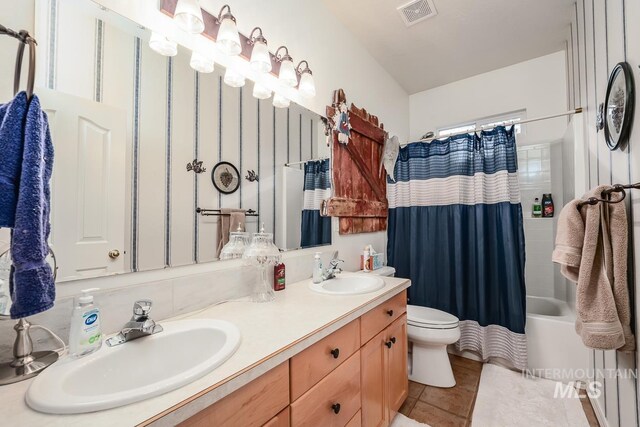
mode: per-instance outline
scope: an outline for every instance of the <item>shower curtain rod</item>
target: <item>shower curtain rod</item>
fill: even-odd
[[[483,126],[477,127],[470,131],[463,131],[454,133],[441,137],[435,137],[421,139],[413,142],[409,142],[403,146],[416,142],[430,142],[437,139],[444,139],[455,136],[474,133],[480,131],[493,129],[498,126],[519,125],[561,117],[582,113],[583,111],[582,107],[578,107],[578,108],[562,113],[529,119],[520,121],[516,120],[508,120],[493,124],[490,126]]]
[[[330,158],[328,157],[320,157],[322,158],[311,159],[302,161],[285,163],[284,166],[288,167],[289,166],[302,164],[313,161],[320,161],[325,160]]]

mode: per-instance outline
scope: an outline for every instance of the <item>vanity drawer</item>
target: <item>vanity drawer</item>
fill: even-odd
[[[290,427],[290,408],[287,406],[286,408],[268,422],[262,427]]]
[[[345,427],[362,427],[362,423],[361,416],[362,418],[361,411],[358,411]]]
[[[406,312],[406,290],[403,290],[401,293],[382,303],[368,312],[361,316],[361,344],[363,345],[394,321]]]
[[[179,424],[180,427],[205,427],[212,426],[221,427],[226,426],[230,427],[241,426],[246,427],[261,426],[268,422],[281,411],[289,405],[289,370],[288,361],[276,367],[219,401]]]
[[[361,405],[360,382],[360,352],[358,351],[303,395],[291,405],[291,427],[317,426],[330,427],[345,427],[359,410]]]
[[[294,401],[346,360],[360,348],[360,320],[357,319],[324,338],[290,359],[291,400]]]

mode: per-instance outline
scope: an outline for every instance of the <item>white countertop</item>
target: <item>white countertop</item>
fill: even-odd
[[[173,411],[156,420],[153,425],[174,425],[203,409],[234,391],[388,299],[410,286],[410,280],[384,277],[385,287],[378,291],[362,295],[340,296],[319,294],[311,291],[308,287],[310,280],[289,284],[284,291],[276,292],[276,300],[271,303],[259,304],[248,302],[228,302],[175,318],[212,318],[230,321],[240,329],[242,337],[241,345],[233,356],[222,365],[210,373],[188,385],[156,397],[120,407],[92,413],[72,415],[53,415],[36,412],[26,405],[24,396],[33,379],[0,387],[0,424],[13,427],[32,426],[131,426],[143,423],[164,412]],[[167,319],[159,323],[168,322],[173,319]]]

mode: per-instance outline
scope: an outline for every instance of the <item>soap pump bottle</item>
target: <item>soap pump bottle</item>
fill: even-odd
[[[69,348],[69,353],[71,357],[81,357],[93,353],[102,347],[102,337],[100,311],[94,302],[94,297],[88,293],[98,290],[98,288],[92,288],[90,289],[82,290],[82,295],[78,297],[72,313],[70,329]]]
[[[317,284],[322,282],[323,268],[321,257],[321,253],[320,252],[316,252],[314,258],[314,263],[312,279],[313,283]]]

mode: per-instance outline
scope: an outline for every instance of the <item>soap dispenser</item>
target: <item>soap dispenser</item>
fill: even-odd
[[[70,329],[69,348],[69,353],[71,357],[81,357],[93,353],[102,347],[102,340],[101,321],[99,308],[95,305],[93,296],[88,293],[98,290],[98,288],[92,288],[90,289],[82,290],[82,295],[78,297],[72,313]]]
[[[314,258],[314,263],[312,279],[313,283],[317,284],[322,282],[323,268],[321,257],[321,252],[316,252]]]

